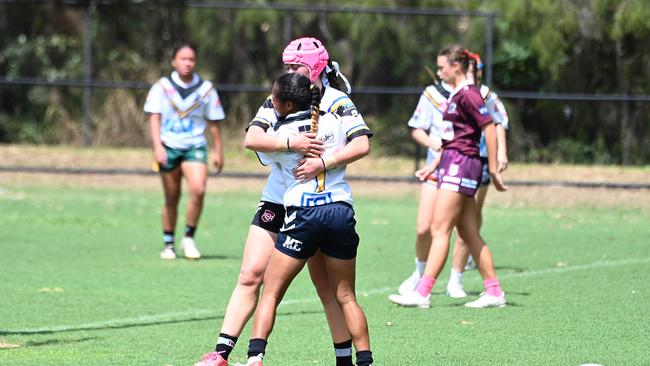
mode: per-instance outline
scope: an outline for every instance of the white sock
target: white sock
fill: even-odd
[[[449,281],[449,284],[460,285],[462,282],[463,273],[461,272],[456,271],[453,267],[451,270]]]
[[[416,264],[416,268],[421,278],[425,270],[426,265],[426,261],[420,261],[416,256],[415,261]]]

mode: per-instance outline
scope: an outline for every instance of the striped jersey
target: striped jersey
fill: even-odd
[[[447,99],[451,91],[448,85],[443,82],[436,85],[431,85],[425,88],[421,95],[415,110],[408,123],[409,127],[422,129],[428,132],[430,138],[440,140],[442,129],[442,116],[446,108],[447,103]],[[427,156],[427,164],[430,164],[436,158],[439,153],[428,147]]]
[[[207,126],[207,121],[223,120],[225,116],[218,93],[211,82],[201,80],[198,74],[194,74],[194,80],[189,84],[184,84],[175,70],[170,77],[163,77],[152,86],[148,94],[144,107],[145,114],[157,113],[161,115],[161,128],[160,133],[161,141],[167,146],[178,149],[188,149],[208,144],[204,133]]]
[[[350,129],[347,133],[348,138],[352,139],[360,134],[367,134],[368,128],[361,115],[348,95],[332,87],[326,86],[320,104],[320,108],[321,112],[330,113],[334,114],[341,118]],[[262,192],[261,201],[265,201],[279,204],[283,204],[283,198],[286,187],[283,183],[282,175],[277,163],[271,163],[269,176]],[[273,107],[270,95],[259,109],[249,126],[258,126],[269,132],[278,120],[278,117]],[[309,132],[307,131],[297,131],[300,132]]]
[[[285,207],[310,207],[323,205],[336,202],[344,202],[352,204],[352,197],[351,190],[345,179],[345,165],[326,170],[324,174],[304,183],[296,180],[293,172],[304,155],[293,152],[281,152],[267,153],[257,152],[260,162],[265,165],[276,164],[281,175],[285,189],[282,200]],[[358,131],[357,121],[353,119],[345,119],[331,113],[323,113],[319,119],[317,138],[323,141],[325,150],[321,157],[326,158],[342,148],[352,139],[364,135],[371,135],[370,130],[366,127]],[[269,129],[268,133],[284,137],[311,131],[311,110],[291,114],[275,123],[274,127]]]

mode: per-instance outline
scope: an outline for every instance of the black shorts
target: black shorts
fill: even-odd
[[[479,186],[486,186],[490,184],[491,182],[491,177],[489,173],[489,171],[488,158],[484,157],[480,157],[481,163],[482,173],[481,180]]]
[[[307,259],[314,255],[319,248],[324,255],[339,259],[352,259],[356,257],[359,241],[359,237],[355,230],[356,222],[353,208],[348,203],[337,202],[313,207],[289,207],[286,213],[283,226],[280,231],[275,245],[276,249],[289,256],[300,259]]]
[[[258,208],[252,220],[251,224],[259,227],[267,231],[277,234],[282,226],[285,212],[284,205],[264,201],[260,201]]]

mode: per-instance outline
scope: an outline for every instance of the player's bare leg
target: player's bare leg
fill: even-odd
[[[320,251],[317,251],[315,255],[308,260],[308,267],[311,279],[323,306],[328,324],[330,329],[338,365],[352,365],[352,348],[351,337],[348,331],[345,319],[342,311],[336,298],[334,291],[329,282],[329,276],[325,266],[324,257]]]
[[[164,202],[162,210],[162,224],[164,235],[170,237],[165,239],[165,247],[159,256],[164,259],[172,259],[176,258],[174,247],[174,234],[177,218],[178,205],[181,193],[181,168],[177,168],[169,172],[161,172],[161,179],[163,187],[164,197]]]
[[[182,242],[184,254],[187,258],[194,259],[200,258],[200,253],[197,248],[194,239],[194,232],[198,225],[203,206],[204,198],[206,190],[208,169],[206,164],[200,162],[190,161],[184,161],[181,165],[181,169],[188,185],[189,196],[187,204],[186,215],[186,232]]]
[[[356,265],[356,259],[342,260],[323,255],[323,259],[326,266],[331,289],[335,289],[336,299],[344,315],[348,330],[357,353],[357,365],[370,365],[372,362],[372,354],[370,351],[370,341],[367,320],[363,311],[357,302],[355,291]]]
[[[225,333],[237,337],[240,335],[244,327],[255,311],[258,301],[259,293],[263,280],[265,271],[268,265],[271,255],[274,251],[274,243],[278,235],[251,224],[246,241],[241,265],[239,275],[228,304],[221,329],[221,333]]]

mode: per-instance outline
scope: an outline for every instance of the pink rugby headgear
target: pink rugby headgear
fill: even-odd
[[[326,67],[329,60],[329,55],[327,51],[320,40],[310,37],[304,37],[292,41],[287,45],[283,52],[282,58],[284,64],[298,64],[303,65],[309,69],[310,73],[309,79],[313,84],[318,78],[321,73]]]

